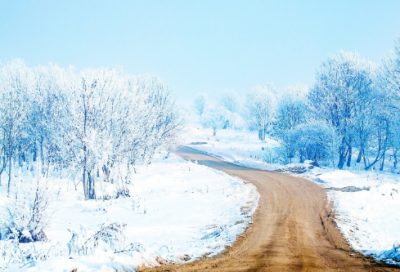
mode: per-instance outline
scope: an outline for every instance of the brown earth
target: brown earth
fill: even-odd
[[[400,267],[394,267],[374,260],[370,257],[352,251],[347,242],[335,226],[334,217],[332,206],[327,200],[326,191],[321,187],[305,179],[291,176],[287,174],[257,170],[238,166],[210,156],[189,147],[182,147],[176,153],[183,158],[188,159],[238,177],[255,185],[260,193],[260,198],[258,206],[253,218],[253,223],[248,228],[229,249],[215,257],[203,259],[182,265],[168,265],[152,268],[143,269],[142,271],[400,271]]]

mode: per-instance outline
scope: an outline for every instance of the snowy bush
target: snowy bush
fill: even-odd
[[[125,224],[117,223],[105,223],[101,225],[100,229],[93,234],[89,236],[85,228],[81,225],[79,231],[69,230],[72,236],[70,240],[67,245],[68,247],[69,255],[74,254],[82,255],[86,255],[93,252],[97,248],[101,247],[105,250],[120,251],[124,249],[125,245]]]
[[[317,162],[324,160],[329,160],[332,154],[332,150],[335,146],[334,130],[329,126],[325,123],[321,122],[311,122],[309,123],[301,124],[297,126],[288,133],[286,140],[290,142],[291,147],[298,155],[301,163],[307,160],[311,160]]]
[[[290,145],[287,145],[291,142],[287,142],[278,147],[277,146],[274,150],[276,153],[276,159],[277,159],[279,163],[281,163],[285,165],[290,163],[292,158],[294,157],[294,153],[293,150]]]
[[[274,149],[281,163],[286,164],[290,163],[292,158],[293,158],[297,155],[299,159],[300,163],[302,163],[306,160],[311,160],[317,163],[324,161],[328,163],[334,160],[334,158],[338,144],[336,134],[334,129],[326,123],[317,121],[310,122],[298,125],[292,129],[287,131],[283,131],[280,135],[281,144],[280,147]]]
[[[22,243],[47,240],[44,230],[48,227],[51,222],[52,213],[49,208],[50,205],[58,193],[52,188],[51,180],[41,177],[37,177],[26,181],[19,180],[16,184],[14,193],[11,202],[5,206],[6,213],[3,218],[4,221],[3,226],[5,233],[6,239],[15,239]]]
[[[266,146],[261,148],[264,152],[263,151],[264,155],[262,157],[265,162],[270,164],[272,163],[276,163],[279,158],[278,156],[279,148],[280,147],[276,147]]]
[[[36,242],[25,244],[20,244],[18,239],[13,239],[7,240],[0,241],[0,270],[10,269],[11,266],[21,268],[27,265],[33,265],[39,261],[44,261],[51,257],[56,256],[61,256],[66,253],[63,246],[58,243],[53,245],[45,244],[41,242]]]

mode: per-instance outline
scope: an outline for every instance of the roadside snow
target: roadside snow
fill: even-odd
[[[83,194],[80,183],[76,192],[71,181],[65,178],[55,179],[56,185],[61,188],[58,199],[51,208],[55,211],[51,225],[45,232],[51,241],[46,247],[55,246],[59,253],[43,261],[26,265],[21,269],[19,264],[10,264],[11,271],[69,271],[77,267],[79,271],[111,271],[110,269],[132,268],[142,266],[155,266],[167,262],[182,263],[217,254],[233,243],[240,234],[245,230],[258,203],[258,193],[253,185],[245,183],[239,179],[192,162],[187,162],[172,154],[168,160],[160,158],[146,168],[142,168],[128,187],[131,197],[107,200],[87,201],[83,200]],[[88,234],[94,233],[104,222],[117,222],[126,224],[125,232],[126,237],[125,246],[131,250],[125,253],[115,253],[100,247],[92,254],[87,255],[68,254],[67,243],[72,239],[69,229],[79,232],[83,226]],[[6,194],[6,185],[0,187],[0,209],[8,201]],[[0,267],[5,267],[4,258],[0,257]]]
[[[301,166],[308,171],[302,174],[293,174],[310,179],[326,189],[329,199],[334,202],[334,206],[337,217],[336,221],[340,230],[353,249],[372,255],[378,259],[394,264],[400,264],[400,247],[395,247],[396,241],[400,241],[400,175],[384,171],[362,171],[362,166],[355,165],[349,170],[337,170],[325,167],[321,168],[317,167],[309,170],[309,165],[296,163],[284,166],[276,163],[272,163],[271,154],[273,148],[279,146],[278,142],[267,138],[265,142],[258,141],[257,132],[239,131],[230,129],[217,131],[217,135],[212,137],[212,129],[202,128],[201,124],[193,123],[188,128],[186,139],[186,144],[192,144],[191,147],[239,165],[265,170],[287,170],[289,166]],[[203,142],[207,144],[198,144]]]
[[[260,142],[256,133],[244,130],[242,131],[228,129],[224,130],[218,130],[216,136],[212,137],[213,130],[208,128],[204,128],[199,124],[192,123],[187,125],[186,138],[186,144],[192,147],[211,155],[222,158],[227,161],[243,166],[265,170],[276,170],[281,168],[282,165],[267,163],[270,153],[271,149],[279,146],[279,143],[271,139],[267,138],[265,142]]]
[[[394,264],[400,264],[400,249],[396,250],[393,246],[397,240],[400,240],[400,178],[399,174],[384,172],[358,171],[338,170],[324,173],[318,176],[314,174],[322,170],[314,169],[310,171],[309,179],[319,181],[322,186],[326,188],[335,188],[328,191],[328,198],[334,202],[336,216],[336,222],[341,232],[353,248],[366,254],[372,255],[378,259]],[[344,192],[337,189],[348,189]]]

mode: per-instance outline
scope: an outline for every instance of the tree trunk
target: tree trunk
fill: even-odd
[[[35,142],[33,152],[33,162],[36,162],[37,157],[37,153],[36,140]]]
[[[304,163],[304,158],[302,153],[300,151],[300,163]]]
[[[105,164],[104,166],[103,164],[102,170],[104,174],[105,180],[104,178],[104,182],[108,182],[110,181],[109,179],[110,175],[110,171]]]
[[[363,149],[361,147],[357,158],[356,163],[360,163],[362,158],[362,153]]]
[[[95,188],[94,179],[91,174],[91,171],[89,171],[87,172],[88,178],[88,199],[94,199],[96,198],[95,193]]]
[[[41,170],[43,177],[45,173],[44,164],[45,164],[44,159],[43,144],[43,137],[41,137],[40,142],[40,150],[41,166],[42,169]]]
[[[344,164],[345,164],[346,155],[343,151],[339,153],[339,158],[338,167],[339,169],[343,169]]]
[[[88,199],[91,199],[91,191],[92,187],[91,184],[92,186],[91,181],[91,175],[90,171],[87,171],[87,185],[88,195]]]
[[[259,130],[259,139],[262,141],[266,140],[265,139],[265,131],[266,130],[263,129]]]
[[[383,171],[385,159],[385,152],[384,150],[382,157],[382,161],[380,169],[380,171]]]
[[[352,148],[350,145],[348,148],[348,154],[347,163],[347,167],[350,167],[351,165],[352,152]]]
[[[83,148],[84,152],[83,173],[83,186],[84,194],[86,201],[88,198],[88,192],[86,184],[86,147],[85,144]]]
[[[224,125],[223,129],[227,129],[229,126],[229,120],[227,120]]]
[[[11,178],[12,166],[12,162],[11,153],[9,156],[9,172],[8,187],[8,198],[10,195],[10,190]]]
[[[338,168],[342,170],[345,163],[347,154],[347,145],[345,143],[345,138],[343,137],[341,144],[341,146],[339,148],[339,157]]]

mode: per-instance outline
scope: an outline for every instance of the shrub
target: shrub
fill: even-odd
[[[48,179],[40,177],[31,179],[30,181],[18,181],[15,185],[15,191],[10,202],[5,206],[6,213],[3,220],[3,227],[5,230],[6,239],[18,239],[20,243],[25,243],[37,241],[46,241],[47,238],[44,232],[45,228],[49,226],[52,214],[49,210],[49,207],[53,199],[58,193],[51,189],[50,183]]]

